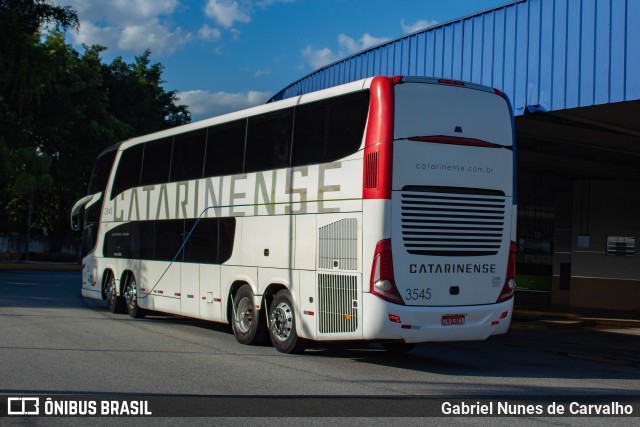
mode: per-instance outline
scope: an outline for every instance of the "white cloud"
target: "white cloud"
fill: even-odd
[[[180,104],[188,105],[191,114],[197,119],[201,119],[220,115],[263,104],[270,98],[271,94],[266,92],[252,91],[236,93],[220,92],[212,92],[201,90],[193,90],[176,93]]]
[[[403,18],[401,21],[401,27],[405,34],[408,34],[424,29],[438,24],[438,22],[434,20],[420,20],[412,24],[406,24]]]
[[[339,45],[350,53],[355,53],[363,50],[383,43],[390,40],[390,38],[380,38],[374,37],[367,33],[365,33],[358,41],[344,34],[339,34],[338,39]]]
[[[237,23],[250,23],[256,8],[265,9],[275,4],[280,3],[285,4],[294,2],[297,0],[207,0],[204,8],[204,12],[206,16],[212,19],[220,26],[230,31],[233,37],[237,38],[240,31],[233,27]]]
[[[260,0],[256,2],[256,6],[263,8],[265,8],[277,3],[285,3],[283,4],[289,3],[293,3],[297,0]]]
[[[267,68],[263,69],[262,69],[255,71],[254,76],[255,77],[261,77],[266,75],[271,74],[271,69]]]
[[[99,44],[108,47],[113,47],[117,46],[119,37],[121,30],[120,28],[109,26],[100,27],[94,24],[90,21],[80,20],[80,31],[76,34],[72,34],[75,43],[80,44],[92,45],[93,44]]]
[[[84,20],[109,22],[114,23],[126,23],[139,22],[162,15],[171,15],[177,8],[180,4],[179,0],[60,0],[61,5],[70,5],[79,15]]]
[[[335,53],[330,49],[326,47],[319,49],[314,48],[309,44],[305,49],[301,51],[302,56],[305,61],[314,69],[316,69],[331,63],[335,61],[339,58],[339,55]]]
[[[239,23],[250,23],[256,8],[265,9],[277,3],[290,3],[296,0],[203,0],[200,7],[204,7],[204,14],[213,21],[215,25],[204,25],[192,32],[176,26],[173,22],[173,14],[186,7],[198,7],[187,4],[182,0],[56,0],[62,6],[70,6],[77,12],[81,22],[78,33],[71,33],[74,43],[99,44],[114,49],[137,53],[148,48],[155,53],[170,53],[179,49],[196,38],[211,42],[218,42],[223,36],[222,30],[228,30],[232,38],[237,38],[240,32],[233,26]]]
[[[78,14],[80,18],[80,25],[79,32],[71,34],[75,43],[92,44],[98,44],[125,51],[138,53],[146,49],[150,49],[155,53],[170,53],[182,47],[192,39],[193,35],[179,27],[173,27],[167,18],[174,13],[180,4],[178,0],[60,0],[61,5],[70,5]]]
[[[222,35],[220,30],[216,28],[209,27],[208,25],[203,25],[198,31],[198,38],[209,41],[216,41],[220,39]]]
[[[250,3],[246,1],[228,0],[208,0],[205,9],[206,16],[212,18],[220,25],[228,29],[232,27],[235,22],[247,23],[251,21],[252,8]]]
[[[301,51],[302,59],[315,70],[346,56],[383,43],[390,40],[389,38],[374,37],[366,33],[358,40],[343,34],[339,34],[338,41],[339,49],[337,53],[328,47],[320,48],[315,48],[309,45]]]
[[[129,25],[123,28],[118,41],[118,48],[125,51],[138,52],[146,49],[150,49],[155,53],[170,53],[182,47],[191,40],[192,34],[184,31],[179,27],[172,31],[168,28],[160,23],[156,20],[151,20],[141,25]]]

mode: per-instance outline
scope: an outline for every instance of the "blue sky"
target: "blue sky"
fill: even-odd
[[[152,52],[152,61],[163,63],[166,90],[177,90],[181,103],[188,105],[194,121],[263,103],[272,95],[290,83],[329,63],[364,49],[418,30],[509,3],[508,0],[194,0],[53,0],[58,4],[72,6],[79,16],[80,26],[78,33],[69,33],[69,41],[80,50],[82,45],[100,44],[108,48],[103,57],[108,63],[117,55],[129,61],[149,47]]]

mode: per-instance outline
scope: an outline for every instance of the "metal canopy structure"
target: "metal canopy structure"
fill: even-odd
[[[521,0],[481,13],[426,29],[366,50],[319,69],[286,87],[274,96],[272,100],[282,99],[376,75],[396,75],[429,76],[474,82],[500,89],[510,97],[516,116],[535,111],[553,111],[640,99],[640,6],[637,0]]]

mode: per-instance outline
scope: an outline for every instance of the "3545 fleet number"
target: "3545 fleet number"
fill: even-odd
[[[431,292],[431,288],[413,288],[405,290],[405,299],[410,301],[415,300],[429,300],[432,296]]]

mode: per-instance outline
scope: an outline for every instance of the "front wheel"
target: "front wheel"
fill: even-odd
[[[127,278],[127,280],[124,291],[124,297],[126,304],[127,311],[130,317],[135,318],[144,318],[146,314],[146,310],[140,308],[137,302],[137,284],[134,276],[130,273]]]
[[[112,313],[124,313],[126,310],[125,301],[123,297],[117,295],[117,286],[116,282],[115,277],[112,272],[107,272],[108,276],[104,283],[103,288],[103,292],[104,296],[108,303],[108,310]]]
[[[295,313],[291,296],[288,290],[283,289],[276,294],[271,304],[269,311],[269,331],[271,340],[274,347],[280,352],[290,354],[304,352],[304,342],[297,335]]]

